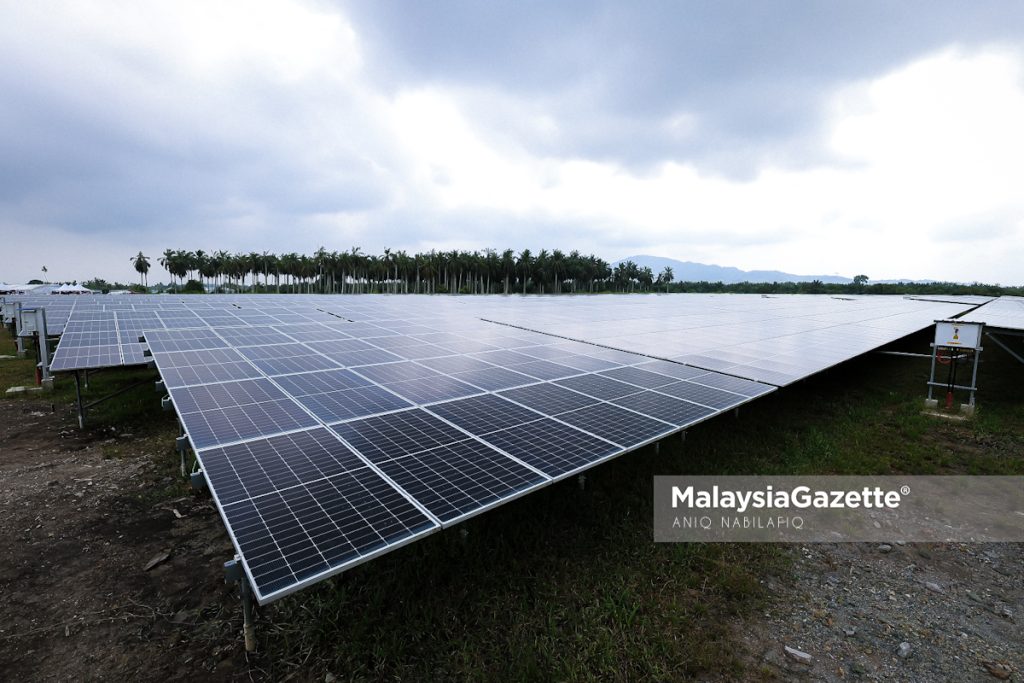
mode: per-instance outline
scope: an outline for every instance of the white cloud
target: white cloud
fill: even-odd
[[[492,84],[425,81],[383,85],[370,75],[387,69],[344,13],[325,5],[283,0],[279,2],[152,3],[123,5],[113,12],[106,3],[22,3],[4,11],[10,21],[0,22],[0,63],[46,105],[85,122],[97,137],[73,148],[111,145],[108,156],[131,174],[143,153],[170,194],[201,172],[218,186],[208,195],[179,197],[193,223],[166,233],[133,234],[118,226],[88,236],[61,212],[4,219],[10,235],[0,279],[33,278],[39,248],[56,241],[75,248],[54,251],[54,259],[89,255],[89,265],[67,264],[68,278],[104,274],[111,278],[132,278],[127,256],[140,248],[157,253],[166,247],[240,250],[312,251],[321,243],[338,250],[356,244],[369,251],[436,245],[582,248],[609,258],[644,252],[750,268],[774,268],[804,273],[1021,281],[1024,135],[1024,63],[1020,52],[998,46],[975,51],[948,48],[862,82],[839,84],[825,99],[821,164],[806,169],[766,165],[749,180],[728,179],[684,157],[638,171],[601,158],[558,156],[559,141],[594,120],[617,120],[609,111],[588,111],[578,88],[538,98]],[[67,203],[66,187],[89,180],[89,173],[65,177],[54,167],[35,195],[16,198],[4,210]],[[700,135],[704,127],[698,115],[677,107],[653,124],[668,147]],[[0,120],[11,119],[34,147],[53,153],[57,130],[28,128],[35,109],[0,103]],[[561,118],[567,109],[584,118]]]

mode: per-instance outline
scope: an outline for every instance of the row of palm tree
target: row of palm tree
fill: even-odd
[[[345,252],[329,252],[322,247],[312,255],[296,254],[207,252],[166,249],[158,261],[177,283],[197,279],[201,284],[225,291],[257,291],[339,293],[389,292],[396,293],[555,293],[609,291],[652,291],[657,288],[667,288],[673,279],[672,269],[667,267],[656,278],[650,268],[628,261],[612,266],[600,258],[574,250],[567,254],[559,250],[542,250],[534,254],[528,248],[516,254],[513,250],[443,251],[409,254],[404,251],[387,249],[380,255],[365,254],[357,246]],[[149,258],[139,252],[132,260],[144,280],[149,270]]]

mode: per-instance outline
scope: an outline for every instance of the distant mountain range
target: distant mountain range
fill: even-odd
[[[612,264],[613,266],[626,261],[632,261],[641,267],[650,267],[655,276],[667,266],[672,268],[675,281],[697,281],[720,282],[727,284],[743,282],[808,282],[819,280],[824,283],[846,284],[852,282],[852,278],[832,275],[799,275],[773,270],[758,270],[746,271],[738,268],[678,260],[664,257],[645,255],[637,255],[621,259]],[[932,280],[892,280],[878,281],[870,280],[875,284],[884,283],[908,282],[927,283]]]

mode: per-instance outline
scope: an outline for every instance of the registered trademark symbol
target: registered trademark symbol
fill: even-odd
[[[903,485],[900,490],[901,494],[905,496],[910,494],[910,487],[906,485]]]

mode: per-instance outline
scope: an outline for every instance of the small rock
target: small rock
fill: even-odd
[[[844,627],[843,630],[845,636],[850,637],[855,636],[857,631],[856,627]]]
[[[328,671],[325,675],[324,679],[324,683],[335,683],[337,679],[335,675]]]
[[[900,546],[905,546],[906,541],[898,540],[895,543]]]
[[[812,663],[812,658],[809,654],[788,646],[784,646],[784,652],[787,657],[799,663],[808,665]]]
[[[988,673],[994,677],[1001,680],[1008,680],[1014,671],[1007,665],[1003,663],[991,662],[984,662],[983,665]]]
[[[170,551],[163,551],[153,556],[144,567],[144,571],[148,571],[165,561],[170,557]]]
[[[884,544],[879,544],[876,548],[878,552],[885,554],[890,553],[893,549],[892,545],[883,543]]]
[[[925,582],[925,587],[929,590],[933,592],[942,594],[944,591],[942,587],[938,584],[933,582]]]
[[[901,658],[907,658],[912,652],[912,645],[908,642],[905,641],[900,643],[897,651],[897,655]]]

